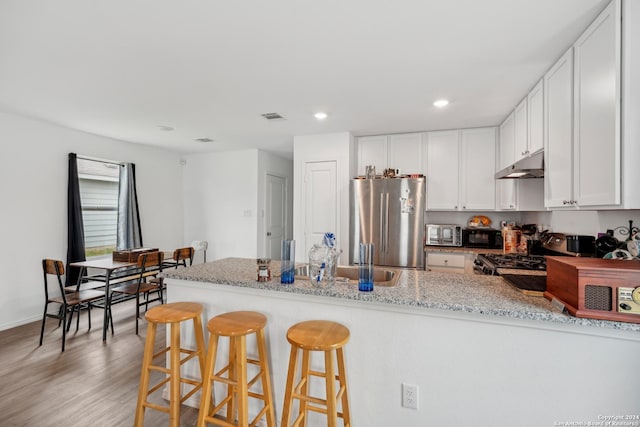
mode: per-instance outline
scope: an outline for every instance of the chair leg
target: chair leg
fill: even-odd
[[[136,335],[138,335],[139,331],[139,310],[140,306],[139,299],[139,293],[136,293]]]
[[[88,304],[88,329],[91,330],[91,310],[92,304],[90,301]]]
[[[109,320],[111,328],[112,335],[114,335],[114,328],[113,323],[112,312],[110,307],[106,308],[104,308],[108,310],[108,313],[107,313]]]
[[[297,354],[298,352],[295,346],[291,345],[291,348],[289,361],[288,374],[286,382],[285,395],[284,401],[283,414],[281,426],[284,427],[289,427],[290,423],[290,418],[292,407],[294,380],[298,362]]]
[[[41,328],[41,332],[40,337],[39,346],[42,346],[43,342],[43,337],[44,333],[47,310],[48,306],[48,301],[45,305],[42,322]]]
[[[62,340],[62,350],[60,351],[64,352],[65,348],[66,334],[67,328],[63,326],[62,331],[63,335]],[[65,304],[64,306],[63,315],[63,325],[66,325],[67,321],[67,316],[68,308]]]
[[[76,333],[79,329],[79,326],[81,310],[81,304],[77,304],[75,307],[76,312],[77,310],[76,327]]]
[[[147,334],[144,351],[141,374],[135,418],[134,422],[134,426],[139,427],[143,426],[144,422],[145,404],[147,400],[150,377],[150,367],[152,363],[156,331],[156,323],[150,322],[149,326],[147,330]]]

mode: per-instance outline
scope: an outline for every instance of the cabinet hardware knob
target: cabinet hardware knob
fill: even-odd
[[[271,232],[267,232],[266,234],[267,236],[271,236],[273,234]]]

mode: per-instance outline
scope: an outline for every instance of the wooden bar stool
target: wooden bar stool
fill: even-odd
[[[295,426],[306,424],[307,410],[327,414],[327,426],[335,427],[338,418],[342,418],[345,427],[350,426],[350,415],[348,401],[347,380],[343,350],[343,346],[348,342],[350,334],[348,328],[336,322],[321,320],[313,320],[298,323],[289,328],[287,335],[287,339],[291,345],[291,349],[283,412],[282,427],[290,427],[290,412],[295,398],[299,401],[298,414],[294,422]],[[326,389],[326,399],[309,396],[309,385],[311,376],[324,378]],[[324,351],[325,372],[319,372],[310,369],[310,351]],[[298,358],[298,350],[302,350],[302,363],[300,371],[300,381],[294,384],[294,379],[297,370]],[[334,350],[337,360],[338,371],[336,376],[334,365]],[[341,400],[342,412],[337,411],[337,400]],[[340,385],[336,394],[335,383],[336,379]]]
[[[197,426],[203,427],[208,423],[223,426],[255,426],[259,419],[266,415],[267,427],[275,427],[275,419],[269,369],[264,332],[267,319],[263,314],[251,311],[238,311],[221,314],[209,320],[207,327],[210,334],[209,345],[204,373],[204,382]],[[229,352],[228,363],[216,373],[215,364],[219,337],[229,337]],[[216,381],[227,385],[227,395],[218,405],[212,408],[211,399],[203,398],[212,394],[213,385]],[[258,359],[251,359],[246,356],[246,335],[256,333]],[[261,400],[265,403],[262,409],[253,420],[249,422],[248,409],[248,397]],[[248,364],[256,365],[259,369],[258,373],[252,378],[248,379],[247,368]],[[226,420],[214,417],[216,413],[226,405]],[[249,389],[261,380],[262,393],[257,393]]]
[[[169,414],[170,427],[180,427],[180,404],[202,388],[202,381],[182,378],[180,371],[182,365],[197,356],[201,377],[204,369],[205,350],[203,329],[201,319],[203,308],[202,304],[191,302],[175,302],[154,307],[146,312],[145,317],[149,323],[145,345],[134,426],[143,426],[145,409],[148,408],[158,410]],[[180,348],[180,330],[181,322],[193,320],[196,344],[196,350]],[[170,325],[170,345],[154,354],[154,348],[157,325],[161,323]],[[169,407],[149,402],[148,397],[153,393],[159,390],[169,382]],[[151,371],[158,371],[167,374],[163,380],[149,389],[150,375]],[[153,359],[168,354],[169,362],[169,368],[153,364]],[[183,382],[194,387],[181,398],[181,387]],[[183,353],[188,356],[181,358]]]

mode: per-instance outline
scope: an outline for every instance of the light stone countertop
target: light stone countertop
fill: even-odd
[[[415,307],[481,314],[564,324],[580,325],[627,331],[640,332],[640,324],[579,318],[564,314],[553,308],[550,302],[544,298],[528,296],[516,290],[499,276],[472,275],[451,273],[427,272],[420,270],[402,269],[397,285],[393,287],[376,286],[373,292],[359,292],[356,284],[338,283],[329,287],[316,287],[308,280],[296,279],[295,283],[290,285],[281,284],[275,274],[281,270],[279,261],[271,261],[272,278],[271,282],[258,282],[256,260],[241,258],[228,258],[184,268],[165,270],[162,275],[167,278],[259,289],[338,298],[352,300]]]

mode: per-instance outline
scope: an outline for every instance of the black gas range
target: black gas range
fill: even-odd
[[[544,255],[565,256],[582,256],[586,254],[572,252],[567,250],[567,236],[562,233],[545,233],[540,238],[540,243],[536,246],[537,250],[535,254],[514,254],[484,253],[478,254],[474,263],[474,269],[477,274],[500,275],[512,285],[525,294],[533,296],[543,296],[546,286],[546,261]]]

